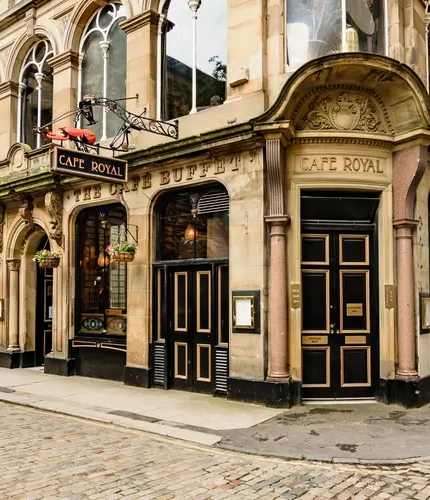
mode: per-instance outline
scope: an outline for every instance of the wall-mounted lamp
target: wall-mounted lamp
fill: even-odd
[[[195,221],[197,213],[197,209],[193,208],[191,211],[193,218],[193,223],[188,224],[187,228],[186,228],[184,236],[187,241],[194,241],[198,236],[198,232],[195,226]]]

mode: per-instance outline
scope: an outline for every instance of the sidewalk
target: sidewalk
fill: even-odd
[[[0,368],[0,401],[18,404],[162,435],[204,445],[261,455],[292,459],[302,459],[350,463],[402,464],[420,460],[430,460],[430,406],[409,410],[396,406],[373,403],[352,405],[319,405],[295,407],[289,410],[278,410],[195,393],[129,387],[117,382],[79,377],[62,377],[44,374],[41,368],[11,370]]]

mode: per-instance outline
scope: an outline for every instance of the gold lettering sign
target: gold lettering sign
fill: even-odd
[[[311,156],[297,155],[295,158],[295,173],[338,172],[363,173],[381,174],[385,174],[385,159],[381,158],[362,156],[324,156],[320,155],[316,156]]]
[[[315,345],[328,344],[328,336],[320,336],[304,335],[306,336],[302,336],[302,345]]]
[[[366,344],[366,336],[346,336],[345,339],[345,344],[349,345],[353,344],[357,345],[361,345]]]
[[[347,307],[347,316],[363,316],[363,304],[359,303],[350,303],[346,305]]]
[[[290,288],[291,292],[291,308],[293,309],[297,309],[301,308],[301,288],[299,284],[291,284]]]

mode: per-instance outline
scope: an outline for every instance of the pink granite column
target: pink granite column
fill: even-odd
[[[396,372],[396,379],[411,380],[418,378],[416,359],[416,333],[415,298],[413,244],[413,229],[417,223],[414,217],[414,206],[417,188],[424,174],[427,165],[428,153],[427,147],[423,145],[415,145],[396,152],[393,158],[393,205],[394,219],[393,224],[396,231],[396,280],[397,284],[396,291],[398,360]]]
[[[287,359],[287,297],[286,242],[285,228],[289,220],[287,216],[269,216],[265,218],[270,225],[270,277],[269,300],[269,367],[267,380],[274,381],[281,381],[289,378]]]
[[[396,372],[396,377],[400,379],[416,379],[418,375],[416,367],[415,312],[414,270],[413,257],[413,238],[412,231],[418,222],[410,218],[398,221],[395,221],[394,225],[396,229],[396,254],[397,276],[397,313],[398,347],[398,364]]]

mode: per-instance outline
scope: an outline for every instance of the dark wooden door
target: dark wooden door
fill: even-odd
[[[170,345],[170,388],[185,389],[203,392],[212,392],[214,384],[214,348],[216,341],[216,320],[213,309],[215,297],[214,298],[213,268],[211,265],[198,266],[175,268],[169,270],[169,305],[168,309],[170,333],[168,341]]]
[[[311,232],[303,232],[302,237],[302,338],[303,398],[360,398],[373,397],[376,391],[378,376],[378,316],[376,268],[373,255],[373,232],[365,231],[355,232],[352,227],[344,230]]]
[[[53,269],[49,268],[45,269],[36,264],[37,268],[36,312],[35,354],[35,365],[39,366],[44,364],[45,355],[52,351],[52,328],[53,306]]]

